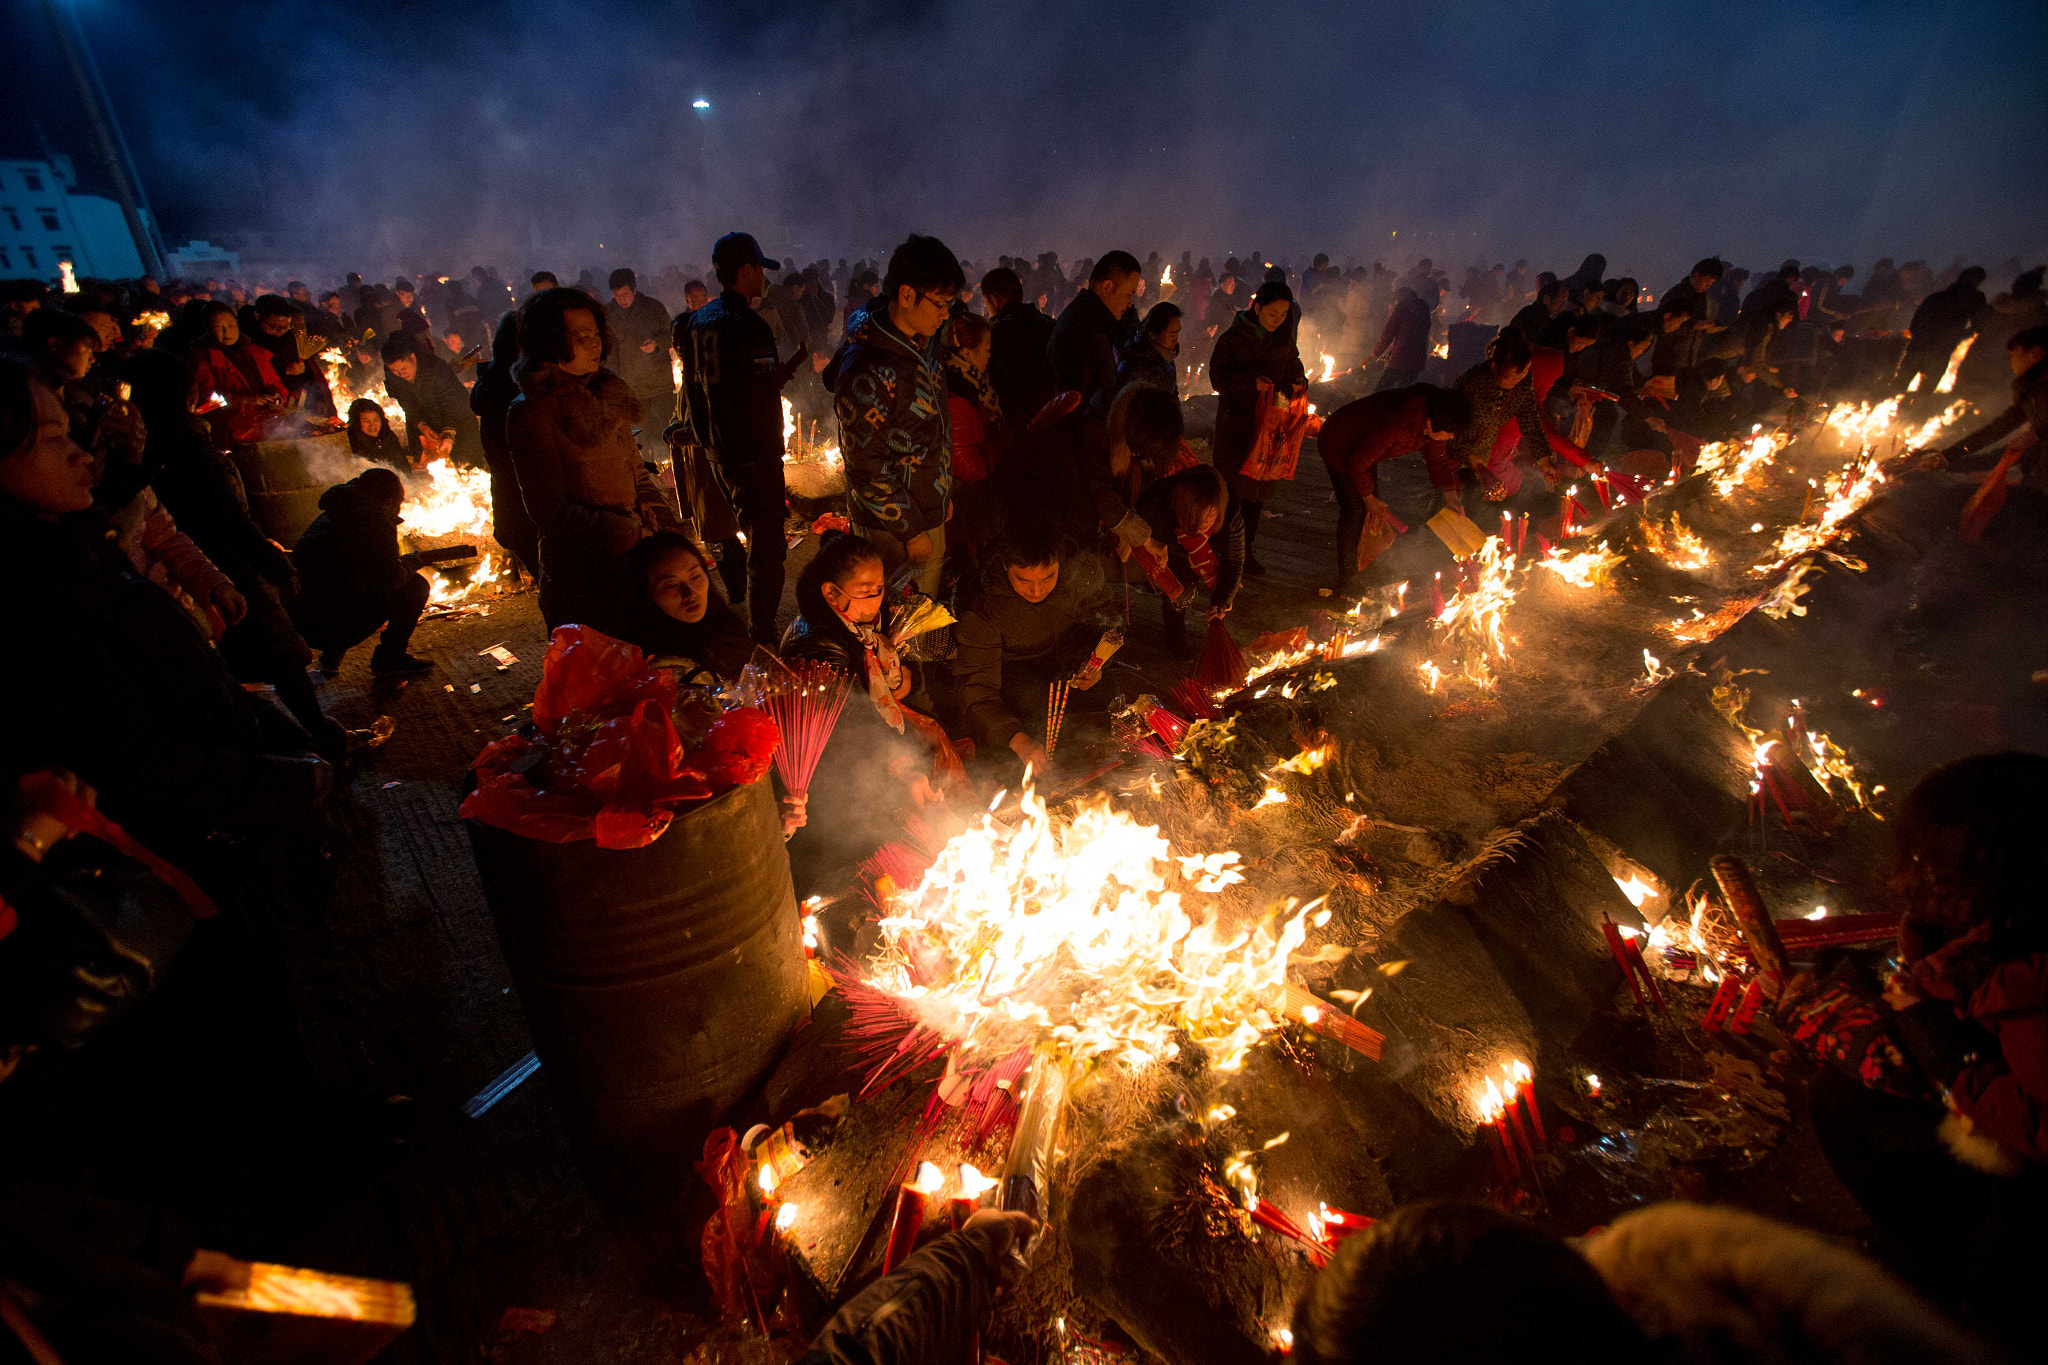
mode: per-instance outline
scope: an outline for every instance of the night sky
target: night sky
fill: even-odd
[[[1591,249],[1653,284],[1709,251],[1755,266],[1785,257],[1866,265],[1877,255],[2034,263],[2048,253],[2048,8],[2038,3],[1455,3],[1424,6],[1020,3],[470,4],[75,0],[161,219],[174,239],[249,226],[285,232],[339,266],[461,269],[478,260],[508,269],[703,261],[712,234],[739,225],[800,256],[876,254],[911,229],[936,232],[963,253],[1147,251],[1409,259],[1424,252],[1456,268],[1482,257],[1571,269]],[[14,56],[0,154],[38,156],[34,124],[100,180],[38,0],[8,0],[0,39]]]

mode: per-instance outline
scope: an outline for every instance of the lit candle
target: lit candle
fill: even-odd
[[[1489,1077],[1482,1102],[1483,1125],[1492,1129],[1496,1147],[1496,1154],[1504,1182],[1510,1184],[1518,1182],[1520,1175],[1520,1163],[1516,1157],[1503,1120],[1505,1102],[1495,1082]]]
[[[927,1162],[921,1164],[917,1180],[899,1186],[883,1263],[884,1274],[893,1270],[913,1251],[924,1221],[926,1197],[943,1187],[944,1176],[934,1164]]]
[[[1533,1163],[1534,1149],[1519,1106],[1516,1100],[1512,1077],[1511,1063],[1503,1068],[1508,1074],[1508,1083],[1502,1092],[1501,1106],[1507,1121],[1506,1127],[1512,1130],[1516,1143]]]
[[[949,1229],[958,1231],[979,1206],[982,1195],[1000,1183],[996,1178],[984,1176],[973,1164],[963,1163],[959,1168],[959,1192],[949,1200]]]
[[[1516,1059],[1511,1065],[1516,1090],[1522,1104],[1526,1107],[1528,1118],[1536,1140],[1540,1144],[1547,1145],[1549,1138],[1542,1121],[1533,1085],[1533,1072],[1526,1063]]]

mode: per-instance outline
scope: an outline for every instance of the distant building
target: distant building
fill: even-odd
[[[104,197],[75,193],[76,175],[68,158],[59,156],[52,161],[0,161],[0,278],[32,278],[56,282],[61,260],[71,260],[76,276],[113,279],[138,277],[143,273],[141,259],[118,203]]]

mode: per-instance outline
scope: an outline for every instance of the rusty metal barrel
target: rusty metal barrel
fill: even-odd
[[[549,844],[473,823],[469,826],[482,882],[549,1087],[586,1181],[614,1222],[645,1227],[677,1220],[707,1133],[767,1077],[808,1008],[806,963],[776,801],[765,778],[680,811],[660,838],[639,850],[608,850],[587,841]]]
[[[234,447],[232,454],[243,481],[252,518],[268,537],[289,548],[319,513],[318,499],[334,484],[352,477],[364,464],[350,452],[346,431],[292,439],[271,439]]]

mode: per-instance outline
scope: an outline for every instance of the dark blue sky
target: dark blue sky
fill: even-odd
[[[912,229],[937,232],[970,256],[1053,247],[1071,257],[1116,245],[1218,256],[1229,251],[1467,261],[1520,255],[1567,269],[1595,248],[1653,281],[1709,251],[1755,266],[1787,256],[1867,264],[1874,256],[2039,260],[2048,243],[2048,3],[1564,3],[1087,5],[1049,0],[811,4],[256,3],[234,0],[73,0],[90,35],[160,215],[175,235],[254,225],[299,232],[366,269],[561,266],[701,260],[715,231],[748,225],[774,248],[820,254],[874,253]],[[91,172],[88,145],[35,0],[8,0],[0,41],[29,64],[6,97],[0,153],[34,154],[32,118]]]

